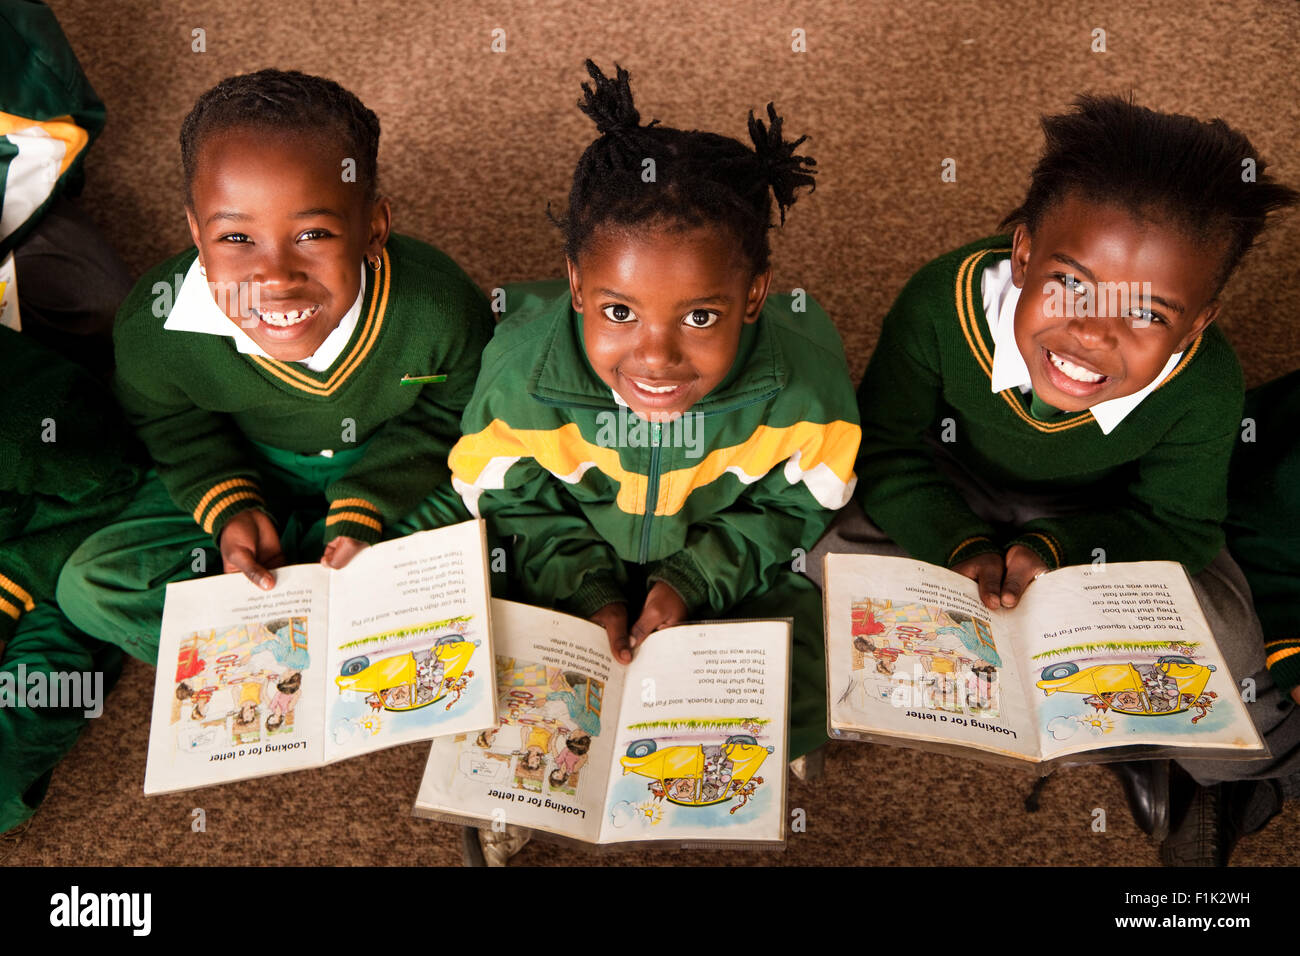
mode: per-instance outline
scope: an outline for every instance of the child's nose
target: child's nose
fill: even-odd
[[[299,284],[306,276],[296,249],[292,246],[286,247],[273,244],[264,245],[266,251],[256,264],[253,279],[260,286],[273,288],[279,286]]]
[[[681,360],[681,351],[675,332],[651,330],[642,335],[638,344],[638,360],[647,369],[667,369],[679,364]]]
[[[1115,328],[1116,318],[1102,315],[1087,315],[1074,318],[1069,324],[1069,328],[1079,342],[1091,348],[1113,348],[1115,344]]]

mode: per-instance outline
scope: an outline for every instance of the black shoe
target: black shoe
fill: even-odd
[[[1185,817],[1162,844],[1160,854],[1162,863],[1167,866],[1190,867],[1225,867],[1240,836],[1259,831],[1282,809],[1282,792],[1276,780],[1248,781],[1216,784],[1210,787],[1199,787]]]
[[[1171,827],[1171,784],[1170,761],[1166,760],[1116,762],[1105,765],[1120,779],[1134,821],[1142,831],[1158,841],[1162,841],[1169,835]]]

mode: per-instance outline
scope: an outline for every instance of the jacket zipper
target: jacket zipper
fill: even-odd
[[[659,482],[661,424],[655,421],[651,426],[651,436],[652,444],[648,475],[646,507],[641,538],[641,543],[638,563],[645,564],[648,558],[651,528],[657,505]]]

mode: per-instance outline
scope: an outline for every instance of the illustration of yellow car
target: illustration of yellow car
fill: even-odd
[[[1081,670],[1077,664],[1070,662],[1057,663],[1044,668],[1036,685],[1047,695],[1058,692],[1088,695],[1088,702],[1099,709],[1137,716],[1160,716],[1185,712],[1201,700],[1211,675],[1217,669],[1212,665],[1200,665],[1189,657],[1171,655],[1159,657],[1154,664],[1117,663],[1096,665]]]
[[[340,676],[334,678],[341,692],[350,691],[366,694],[372,707],[396,712],[417,710],[444,698],[464,672],[479,641],[470,641],[458,634],[448,634],[437,639],[433,646],[383,658],[372,663],[365,655],[351,658],[343,663]]]
[[[634,740],[620,760],[625,774],[631,772],[651,779],[650,787],[656,799],[664,799],[681,806],[709,806],[725,802],[745,792],[752,793],[754,788],[745,788],[774,748],[759,745],[754,737],[746,735],[732,735],[722,745],[677,745],[660,750],[653,739]]]

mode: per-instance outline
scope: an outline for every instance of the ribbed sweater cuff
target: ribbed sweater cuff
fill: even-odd
[[[671,587],[686,604],[688,615],[694,615],[701,608],[708,606],[709,584],[685,552],[681,550],[653,566],[647,576],[647,583],[662,581]]]
[[[187,505],[195,521],[216,541],[227,523],[237,514],[250,508],[260,508],[265,511],[265,502],[258,484],[251,478],[242,476],[222,480],[213,485]]]
[[[985,553],[1000,553],[999,547],[991,538],[984,536],[973,536],[965,539],[951,550],[947,559],[946,566],[950,568],[964,561]]]
[[[1265,642],[1266,663],[1275,684],[1282,691],[1289,692],[1300,683],[1300,637],[1287,638]]]
[[[327,515],[324,539],[327,544],[336,537],[345,536],[370,544],[378,542],[382,538],[383,522],[378,507],[370,501],[360,498],[342,498],[333,501]]]
[[[15,631],[22,614],[34,609],[34,601],[27,589],[14,579],[0,572],[0,645],[6,643]]]
[[[626,602],[626,598],[613,575],[597,572],[584,574],[576,592],[564,601],[565,609],[577,616],[588,618],[608,604]]]
[[[1049,570],[1054,570],[1064,565],[1064,550],[1059,541],[1049,534],[1040,531],[1024,532],[1007,544],[1008,549],[1015,545],[1021,545],[1034,552],[1047,566]]]

